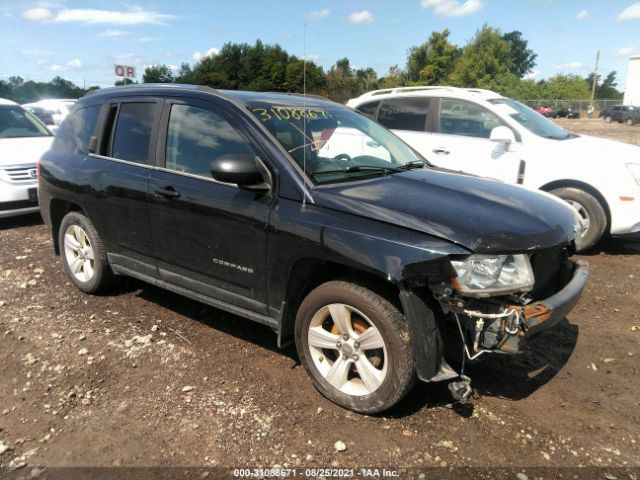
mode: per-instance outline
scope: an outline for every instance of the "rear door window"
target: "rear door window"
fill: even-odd
[[[144,103],[122,103],[120,106],[114,132],[110,156],[117,159],[144,164],[149,164],[149,153],[150,141],[153,130],[153,126],[157,110],[157,104],[153,103]]]
[[[380,101],[374,101],[358,106],[356,110],[366,115],[375,120],[377,116],[377,111]]]
[[[175,104],[171,106],[167,135],[165,156],[166,168],[177,171],[205,177],[211,179],[211,161],[220,156],[228,154],[244,154],[254,156],[255,154],[252,148],[239,132],[216,111],[191,105]]]
[[[430,98],[418,97],[413,98],[395,98],[384,100],[378,111],[378,121],[385,126],[390,129],[425,132],[428,118],[430,102]]]

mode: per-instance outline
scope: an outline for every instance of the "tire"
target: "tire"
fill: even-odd
[[[86,293],[94,294],[106,291],[113,282],[113,274],[109,265],[105,249],[97,232],[88,218],[78,212],[69,212],[62,220],[59,230],[58,239],[60,248],[62,263],[67,274],[76,287]]]
[[[365,287],[346,281],[331,281],[321,285],[309,293],[298,309],[295,328],[295,341],[298,355],[316,389],[331,401],[344,408],[367,414],[379,413],[392,407],[408,393],[416,381],[414,357],[409,330],[405,317],[389,301]],[[358,343],[369,330],[365,341],[369,348],[364,347]],[[360,372],[367,373],[363,378]]]
[[[611,123],[612,121],[612,117],[608,115],[608,116],[605,117],[605,122],[607,123]]]
[[[629,118],[630,119],[627,119],[625,123],[626,123],[627,126],[632,126],[634,124],[633,119]]]
[[[578,188],[569,187],[552,190],[550,193],[554,194],[568,203],[575,208],[583,219],[587,221],[587,227],[582,236],[582,244],[579,251],[584,251],[596,245],[602,237],[607,227],[607,217],[604,208],[601,204],[593,195]]]

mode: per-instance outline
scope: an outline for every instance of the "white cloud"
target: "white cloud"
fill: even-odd
[[[523,79],[526,80],[533,80],[539,77],[541,72],[538,70],[534,70],[524,75]]]
[[[303,57],[308,61],[315,62],[317,63],[320,59],[320,55],[318,54],[307,54],[306,57]]]
[[[590,16],[590,12],[588,10],[584,9],[577,13],[576,18],[578,20],[583,20],[589,17]]]
[[[433,9],[436,16],[453,17],[458,17],[472,14],[480,10],[483,6],[482,0],[468,0],[464,1],[458,0],[422,0],[421,3],[423,8],[428,9]]]
[[[635,20],[640,19],[640,2],[636,2],[623,10],[618,16],[616,20],[620,21]]]
[[[129,34],[130,33],[125,31],[119,30],[113,30],[109,29],[104,31],[97,34],[97,36],[110,37],[115,37],[124,36]]]
[[[59,64],[50,64],[49,70],[53,72],[59,72],[69,70],[78,70],[82,68],[82,62],[78,59],[74,59],[67,62],[63,65]]]
[[[138,37],[138,42],[142,43],[146,43],[157,40],[157,38],[155,37],[140,37],[139,39]]]
[[[330,16],[331,12],[329,9],[324,9],[320,10],[313,11],[304,16],[309,20],[315,20],[325,18],[329,16]]]
[[[355,24],[367,23],[371,23],[374,21],[374,17],[372,13],[366,10],[359,12],[354,12],[348,16],[348,21]]]
[[[569,63],[552,65],[551,68],[555,70],[563,70],[580,69],[584,68],[583,64],[579,62],[571,62]]]
[[[213,47],[209,49],[203,54],[199,51],[193,52],[192,57],[196,62],[201,60],[206,57],[212,57],[216,56],[219,52],[219,49]]]
[[[615,55],[621,57],[627,57],[631,55],[636,52],[636,47],[634,46],[627,46],[629,47],[624,47],[617,50]]]
[[[37,7],[22,11],[23,18],[33,21],[40,21],[51,20],[55,22],[80,22],[88,24],[138,25],[143,24],[149,24],[166,25],[166,22],[177,17],[173,15],[165,14],[139,8],[132,8],[128,11],[123,11],[92,9],[65,9],[55,12],[43,7]]]
[[[34,7],[36,8],[31,8],[23,11],[21,16],[25,19],[33,21],[42,21],[51,19],[55,15],[52,11],[47,8],[41,7]]]

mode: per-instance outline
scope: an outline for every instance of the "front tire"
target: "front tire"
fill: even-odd
[[[416,379],[413,352],[410,335],[405,317],[386,299],[366,288],[347,281],[331,281],[321,285],[308,294],[300,306],[296,317],[295,342],[299,357],[314,385],[329,400],[345,408],[367,414],[377,413],[389,409],[404,397],[414,385]]]
[[[629,118],[630,119],[627,119],[625,123],[626,123],[627,126],[632,126],[634,124],[633,119]]]
[[[58,238],[63,265],[67,274],[76,287],[84,292],[93,294],[105,291],[112,284],[113,274],[109,265],[105,249],[97,232],[88,218],[78,212],[69,212],[61,221]]]
[[[579,251],[584,251],[596,245],[602,237],[607,227],[607,218],[605,210],[599,201],[591,194],[578,188],[569,187],[555,189],[550,192],[567,202],[576,210],[582,219],[585,228],[582,233],[582,243]]]
[[[606,116],[605,118],[605,122],[607,123],[611,123],[612,121],[612,117],[610,116]]]

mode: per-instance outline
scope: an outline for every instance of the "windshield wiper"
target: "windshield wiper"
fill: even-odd
[[[349,166],[343,169],[329,170],[324,170],[312,172],[308,173],[312,176],[326,174],[348,173],[363,172],[371,172],[388,173],[399,172],[403,169],[396,167],[367,166],[365,165],[355,165],[353,166]]]
[[[417,168],[425,168],[427,165],[427,163],[421,160],[412,160],[397,168],[401,169],[406,170]]]

